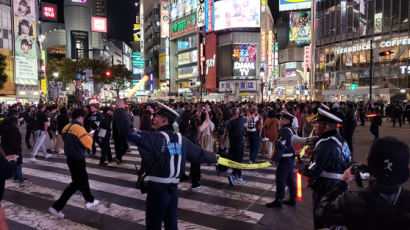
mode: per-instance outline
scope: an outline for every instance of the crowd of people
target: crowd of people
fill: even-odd
[[[358,121],[364,126],[366,121],[370,121],[370,132],[374,135],[376,144],[379,137],[379,128],[384,117],[392,122],[393,128],[398,121],[400,128],[405,121],[410,122],[410,103],[406,101],[398,101],[384,107],[383,103],[345,102],[336,103],[311,101],[277,101],[261,103],[231,101],[226,103],[205,102],[193,103],[179,102],[166,105],[152,103],[139,104],[119,102],[114,106],[102,106],[91,104],[87,106],[46,104],[28,105],[15,104],[8,107],[3,103],[0,108],[4,115],[0,127],[2,157],[0,161],[13,161],[12,169],[15,181],[22,187],[26,185],[26,178],[22,175],[23,143],[22,132],[25,133],[24,143],[30,152],[30,163],[36,163],[38,151],[48,160],[55,154],[65,154],[73,181],[49,211],[60,219],[64,217],[61,211],[72,194],[78,189],[82,192],[87,203],[85,208],[91,208],[99,204],[91,194],[85,169],[85,160],[86,154],[97,157],[97,146],[100,150],[100,167],[121,164],[123,156],[129,151],[129,142],[137,145],[142,158],[141,170],[146,170],[151,182],[165,181],[163,176],[154,175],[158,169],[151,171],[154,163],[146,156],[152,147],[143,141],[150,142],[165,138],[170,153],[183,156],[182,165],[188,160],[191,164],[189,175],[185,173],[184,166],[178,166],[174,172],[174,162],[165,173],[178,172],[166,179],[172,183],[190,179],[194,190],[201,188],[201,163],[215,163],[210,153],[225,156],[236,162],[253,164],[258,163],[258,155],[262,154],[268,157],[277,166],[276,175],[277,196],[267,207],[282,207],[282,204],[296,206],[296,188],[294,172],[295,160],[304,145],[310,145],[315,148],[308,164],[297,163],[299,170],[312,179],[310,185],[314,191],[314,213],[329,207],[320,201],[324,198],[331,199],[325,195],[341,179],[344,172],[352,164],[354,155],[353,137]],[[166,215],[160,218],[155,216],[165,214],[147,210],[147,226],[160,227],[163,220],[173,230],[177,224],[172,220],[166,220]],[[226,181],[232,186],[243,180],[241,168],[233,168]],[[162,188],[157,186],[154,198],[149,191],[147,201],[155,203],[156,196],[171,196],[170,200],[177,199],[175,194],[167,192],[159,192]],[[326,221],[315,215],[315,228],[328,226]],[[288,200],[284,200],[285,186],[289,187],[290,196]],[[249,149],[249,158],[245,159],[245,149]],[[112,140],[114,144],[114,157],[110,145]],[[170,210],[176,210],[175,202]],[[25,124],[26,129],[20,129]]]

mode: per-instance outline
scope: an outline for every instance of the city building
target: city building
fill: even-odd
[[[108,0],[95,0],[90,2],[92,2],[91,8],[92,6],[92,15],[96,17],[103,17],[103,18],[107,17],[107,6],[106,1]]]
[[[13,45],[14,47],[13,39],[13,35],[11,15],[12,15],[11,6],[11,0],[1,0],[0,3],[0,53],[6,57],[6,65],[5,72],[8,77],[7,81],[4,83],[3,87],[0,91],[0,101],[16,101],[15,89],[14,74],[14,70]]]
[[[279,2],[279,14],[280,16],[276,22],[277,32],[278,62],[279,66],[278,75],[274,82],[272,94],[275,98],[288,99],[301,99],[306,100],[313,99],[309,91],[311,84],[310,64],[311,56],[311,26],[312,22],[311,11],[311,1],[305,1],[302,3],[284,0]]]
[[[372,99],[387,102],[398,99],[409,98],[410,90],[410,45],[409,16],[410,8],[408,0],[392,0],[338,1],[323,0],[315,1],[314,8],[315,25],[314,30],[314,56],[313,61],[315,98],[327,100],[368,100],[370,95],[370,87],[372,90]]]

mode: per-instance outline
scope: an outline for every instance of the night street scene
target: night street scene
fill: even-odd
[[[0,0],[0,230],[177,230],[320,230],[410,230],[410,0],[43,0]]]

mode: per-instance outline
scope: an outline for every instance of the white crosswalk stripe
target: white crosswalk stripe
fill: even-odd
[[[217,177],[214,165],[201,165],[202,172],[201,176],[204,181],[202,188],[192,191],[190,180],[179,183],[179,190],[184,194],[180,194],[178,207],[179,211],[178,228],[183,229],[219,229],[220,227],[209,221],[215,219],[223,226],[228,226],[232,222],[244,228],[257,224],[263,218],[264,214],[249,208],[254,205],[262,206],[273,199],[272,194],[275,190],[275,176],[273,167],[267,168],[262,171],[253,170],[244,170],[243,174],[246,179],[233,188],[228,185],[226,177]],[[96,210],[84,210],[84,198],[79,194],[74,194],[66,205],[71,207],[80,208],[86,213],[93,213],[132,223],[141,228],[145,225],[145,208],[129,204],[129,202],[145,203],[146,195],[133,187],[137,179],[134,164],[140,165],[141,159],[137,152],[137,147],[131,146],[132,152],[123,157],[124,163],[107,167],[98,167],[99,159],[95,157],[87,157],[87,169],[91,190],[99,194],[104,194],[109,197],[95,197],[101,201]],[[9,181],[6,185],[6,193],[15,192],[25,196],[47,200],[51,204],[61,195],[62,191],[53,186],[62,187],[71,182],[71,177],[63,155],[54,156],[52,160],[45,160],[40,157],[36,163],[29,163],[28,158],[24,158],[23,173],[30,180],[31,175],[34,184],[21,188],[17,184]],[[27,207],[20,203],[14,204],[12,199],[8,195],[2,203],[5,208],[7,218],[18,223],[39,229],[95,229],[101,227],[85,221],[74,219],[66,213],[66,219],[59,220],[49,214],[47,209],[35,208],[29,205]],[[35,213],[33,217],[22,218],[13,214],[22,210]],[[234,204],[219,201],[207,202],[206,199],[230,200]],[[38,220],[47,219],[43,224],[37,222],[36,216],[41,216]],[[190,213],[200,215],[191,219]],[[48,223],[54,227],[48,228]],[[100,151],[98,147],[97,156]]]

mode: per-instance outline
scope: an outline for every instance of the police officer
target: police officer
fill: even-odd
[[[134,131],[131,124],[129,117],[126,112],[123,100],[118,100],[117,105],[118,109],[115,112],[114,119],[120,132],[128,137],[128,141],[137,145],[142,159],[142,167],[146,173],[147,189],[146,212],[146,229],[160,229],[163,221],[165,229],[177,229],[178,184],[180,179],[181,172],[185,172],[185,165],[187,160],[197,163],[216,163],[217,159],[215,154],[205,151],[200,147],[195,145],[179,133],[175,133],[172,125],[179,115],[173,110],[159,102],[159,109],[153,119],[153,127],[157,132]]]
[[[267,207],[282,207],[282,203],[293,206],[296,204],[296,183],[294,173],[294,163],[295,151],[292,146],[291,143],[292,136],[297,134],[292,127],[292,123],[294,116],[286,112],[282,112],[282,115],[280,120],[281,128],[279,131],[279,137],[272,160],[274,161],[277,166],[276,173],[276,197],[275,201],[266,204]],[[289,187],[290,197],[288,201],[283,201],[285,194],[285,188],[287,186]]]
[[[332,186],[339,181],[350,164],[350,151],[347,142],[337,133],[337,124],[343,122],[340,118],[334,115],[334,112],[331,112],[323,107],[318,109],[318,116],[315,122],[315,133],[319,135],[319,139],[315,146],[312,156],[308,165],[302,164],[298,166],[300,172],[309,178],[309,185],[313,190],[313,210],[315,211],[320,200],[325,193],[329,191]],[[315,229],[321,229],[323,226],[318,220],[314,218]]]
[[[392,137],[387,137],[376,140],[371,149],[368,158],[368,168],[370,175],[374,177],[375,181],[367,188],[358,192],[346,191],[349,188],[347,183],[355,179],[355,173],[350,168],[345,171],[341,181],[333,185],[328,193],[326,193],[317,206],[315,213],[316,218],[329,227],[333,225],[341,225],[345,226],[349,229],[376,229],[380,230],[394,229],[396,230],[409,229],[410,223],[410,191],[403,189],[402,186],[409,178],[409,147],[404,143]]]
[[[276,197],[275,201],[266,204],[267,207],[282,207],[282,203],[286,205],[295,206],[296,204],[296,184],[294,171],[295,155],[295,151],[293,146],[298,145],[302,145],[311,144],[319,138],[315,136],[314,137],[302,138],[298,137],[295,130],[292,128],[292,124],[295,117],[289,113],[283,111],[280,119],[281,127],[279,131],[279,137],[275,145],[275,152],[272,158],[272,162],[277,166],[276,173]],[[285,187],[288,186],[290,194],[289,200],[282,201],[285,196]]]

